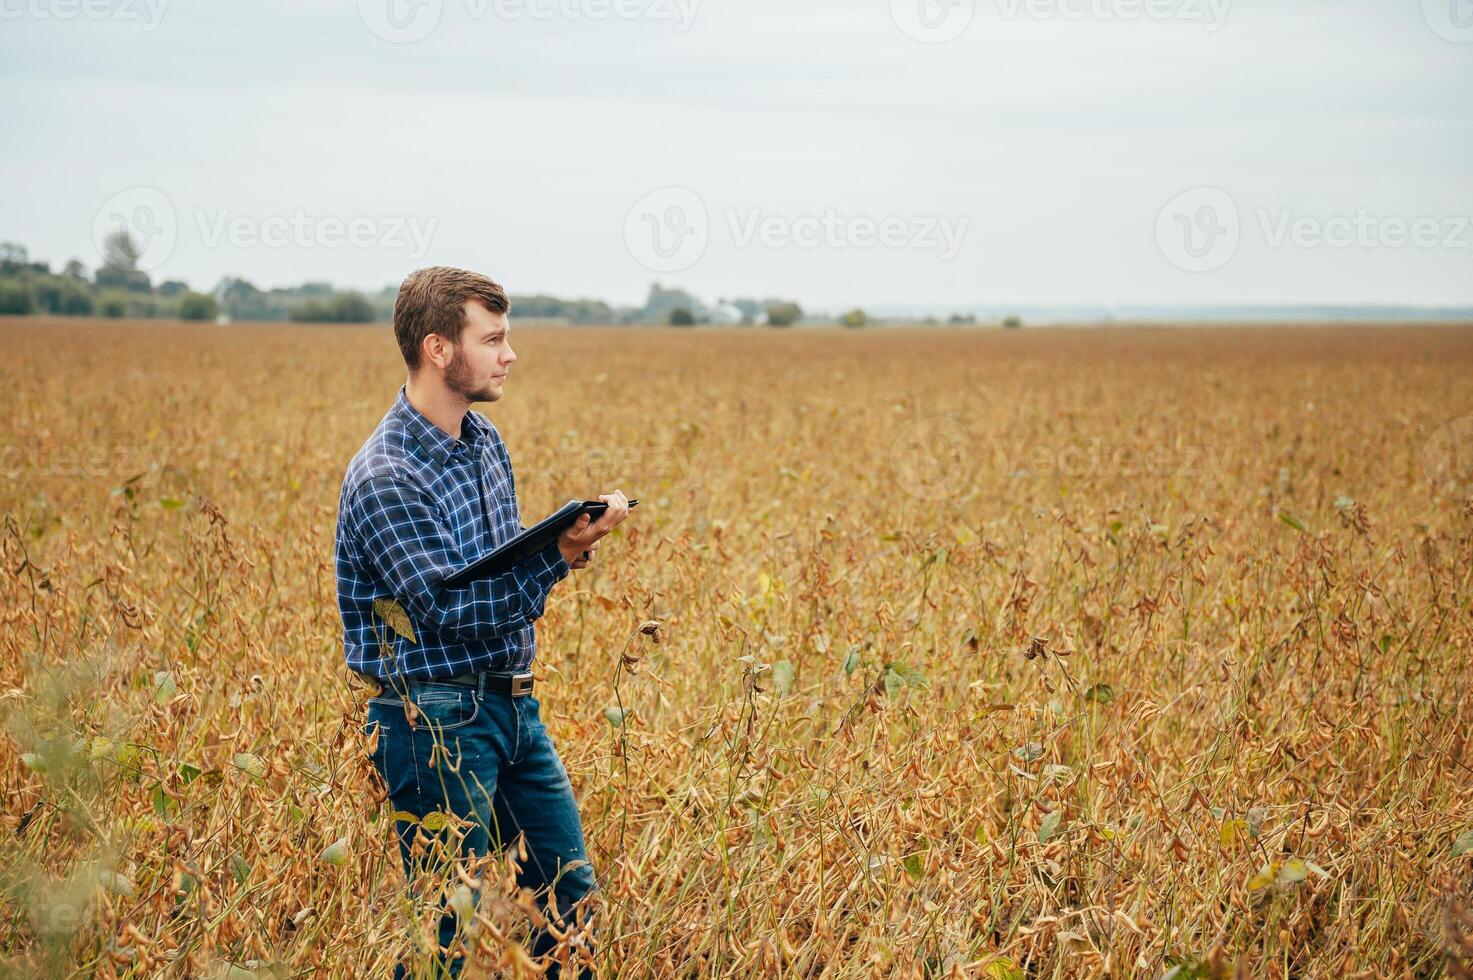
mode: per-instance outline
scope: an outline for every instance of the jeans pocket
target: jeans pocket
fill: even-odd
[[[480,702],[473,690],[447,686],[412,687],[406,697],[380,697],[371,699],[370,704],[379,706],[381,712],[384,708],[397,708],[404,712],[409,711],[406,701],[413,706],[413,722],[410,727],[417,730],[423,727],[433,732],[452,731],[465,727],[475,721],[480,712]]]
[[[513,741],[509,761],[515,764],[523,758],[523,733],[522,712],[517,698],[510,699],[511,713],[513,720]]]
[[[389,735],[387,725],[384,720],[385,710],[383,706],[370,703],[366,709],[361,728],[361,732],[365,739],[366,757],[380,780],[386,779],[385,769],[386,763],[387,742]]]
[[[534,699],[529,698],[531,710],[528,714],[530,731],[533,736],[549,745],[553,744],[551,737],[541,716],[541,704]]]

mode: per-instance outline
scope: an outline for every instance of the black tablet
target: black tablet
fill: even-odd
[[[441,584],[445,588],[460,589],[478,580],[494,577],[505,572],[517,562],[541,551],[551,544],[584,513],[588,513],[594,521],[607,510],[607,502],[600,500],[589,501],[570,500],[565,505],[537,524],[524,530],[488,554],[445,579]],[[638,503],[637,499],[629,502],[631,509]]]

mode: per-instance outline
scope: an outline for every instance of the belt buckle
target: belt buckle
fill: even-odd
[[[525,696],[532,692],[534,677],[533,672],[527,671],[512,675],[510,695],[514,697]]]

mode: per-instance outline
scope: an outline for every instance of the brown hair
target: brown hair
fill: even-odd
[[[393,317],[395,337],[408,368],[413,371],[419,367],[423,339],[431,334],[437,334],[457,343],[465,325],[464,307],[467,302],[475,301],[495,315],[509,312],[509,300],[502,286],[486,276],[468,270],[438,266],[420,269],[410,274],[402,283],[395,302]]]

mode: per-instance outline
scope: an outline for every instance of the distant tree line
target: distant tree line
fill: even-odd
[[[32,260],[24,245],[0,242],[0,315],[38,314],[215,321],[358,323],[391,321],[398,286],[387,286],[373,294],[338,289],[325,282],[309,282],[290,287],[262,289],[242,278],[225,277],[209,293],[195,292],[183,281],[165,280],[156,284],[139,266],[143,250],[125,230],[112,232],[103,242],[102,262],[93,274],[76,258],[54,272],[46,262]],[[513,316],[576,324],[644,324],[689,327],[705,324],[792,326],[808,318],[798,303],[785,299],[723,298],[709,305],[684,290],[652,284],[641,307],[618,307],[593,299],[566,300],[543,294],[511,296]],[[836,318],[822,316],[819,320],[858,329],[874,321],[862,309],[853,309]],[[975,317],[955,315],[949,323],[975,323]],[[1022,326],[1018,317],[1008,317],[1001,325],[1012,328]]]
[[[191,292],[184,282],[166,281],[154,287],[146,273],[138,270],[139,249],[129,236],[119,231],[104,241],[103,263],[92,276],[79,260],[70,260],[58,271],[53,271],[47,262],[33,261],[25,247],[14,243],[0,243],[0,314],[26,314],[39,313],[70,316],[151,317],[214,319],[217,314],[212,296]]]
[[[297,286],[264,290],[242,278],[226,277],[213,291],[222,312],[231,320],[259,322],[278,322],[365,323],[392,317],[392,296],[388,300],[387,310],[381,309],[382,297],[371,298],[359,292],[337,290],[328,283],[310,282]]]
[[[155,284],[139,264],[143,251],[129,234],[120,230],[109,234],[102,246],[102,262],[91,275],[80,260],[72,259],[56,272],[45,262],[32,260],[24,245],[0,242],[0,314],[37,314],[213,321],[223,316],[240,320],[322,322],[367,322],[390,317],[392,309],[392,293],[387,301],[387,309],[361,293],[337,290],[322,282],[284,289],[260,290],[244,279],[225,278],[209,293],[195,292],[183,281],[165,280]]]
[[[700,324],[766,325],[780,327],[790,326],[804,319],[804,312],[796,302],[780,299],[757,300],[748,298],[719,299],[714,306],[708,306],[692,295],[680,289],[666,288],[655,282],[651,287],[645,304],[642,308],[620,310],[614,322],[641,324],[666,324],[674,326],[694,326]]]

